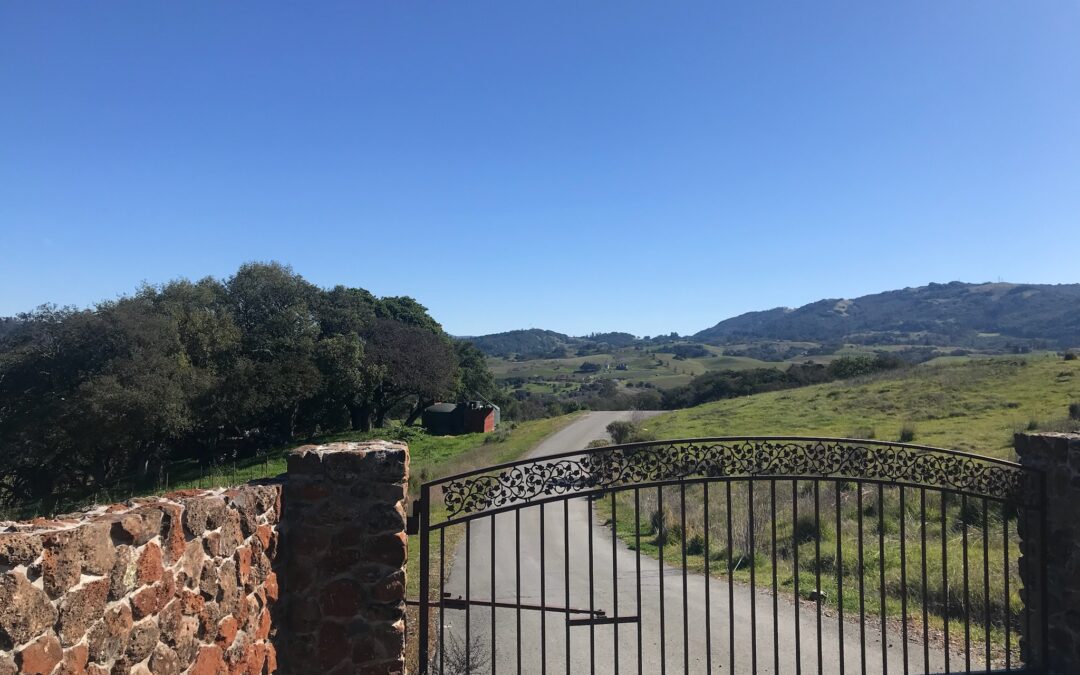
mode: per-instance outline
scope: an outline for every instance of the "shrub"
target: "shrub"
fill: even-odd
[[[620,444],[628,442],[637,429],[632,422],[622,421],[616,421],[609,424],[606,429],[616,444]]]
[[[686,550],[688,555],[702,555],[705,550],[704,536],[701,532],[696,532],[687,539]]]
[[[906,443],[913,441],[916,437],[916,430],[913,424],[905,423],[900,430],[899,442]]]
[[[795,541],[800,544],[813,541],[821,535],[821,529],[815,521],[813,515],[800,515],[795,523],[793,532]]]
[[[1069,405],[1069,418],[1073,420],[1080,420],[1080,402],[1074,402]]]
[[[1076,352],[1071,351],[1064,353],[1064,360],[1069,361],[1076,360],[1079,358]]]

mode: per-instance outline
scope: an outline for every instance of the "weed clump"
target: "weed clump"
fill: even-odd
[[[914,425],[910,423],[905,423],[900,430],[899,442],[904,443],[912,442],[916,437],[916,430]]]
[[[672,529],[678,529],[671,524],[674,519],[672,512],[666,506],[665,508],[652,511],[649,518],[651,533],[655,538],[653,543],[658,546],[662,546],[666,545],[673,534]]]

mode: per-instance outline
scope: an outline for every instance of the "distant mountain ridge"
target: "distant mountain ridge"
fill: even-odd
[[[1080,284],[1048,285],[998,283],[974,284],[953,282],[885,292],[851,299],[825,299],[794,309],[781,308],[748,313],[725,320],[692,336],[696,340],[714,343],[727,343],[744,340],[780,340],[874,344],[906,339],[915,334],[942,344],[964,344],[989,333],[1008,338],[1045,341],[1055,348],[1080,345]]]
[[[1004,348],[1011,344],[1050,348],[1080,347],[1080,284],[1042,285],[1034,284],[950,282],[883,292],[850,299],[837,298],[820,300],[795,309],[781,308],[746,313],[722,321],[686,339],[712,344],[727,344],[760,341],[800,341],[824,343],[889,344],[920,342],[943,345],[996,347]],[[636,339],[628,333],[609,333],[578,337],[541,329],[527,329],[469,338],[485,353],[495,356],[524,355],[546,355],[588,344],[607,343],[616,348],[633,344]]]

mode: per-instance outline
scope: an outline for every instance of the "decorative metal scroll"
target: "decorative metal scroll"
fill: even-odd
[[[514,465],[496,473],[479,474],[450,481],[443,486],[443,498],[449,518],[527,502],[548,496],[699,477],[759,477],[770,476],[866,479],[959,491],[971,495],[1035,505],[1039,487],[1032,473],[1018,466],[1003,465],[972,457],[885,444],[824,439],[795,441],[771,440],[666,443],[624,448],[600,448],[572,457]]]

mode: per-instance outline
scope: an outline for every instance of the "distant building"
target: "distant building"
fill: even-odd
[[[498,406],[486,401],[469,401],[462,403],[437,403],[425,409],[422,415],[422,424],[429,433],[435,435],[454,435],[466,433],[485,433],[494,431],[500,421],[500,410]]]

